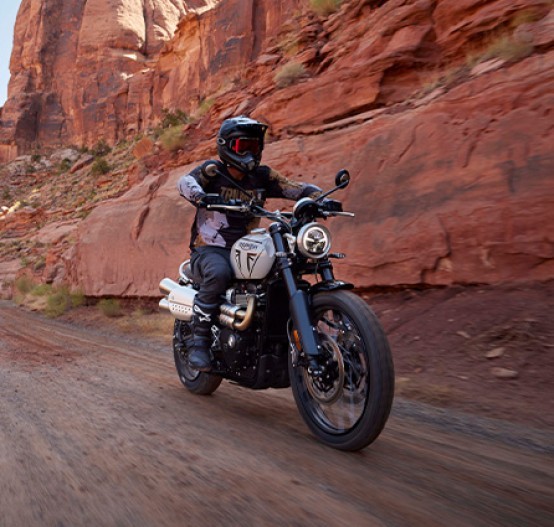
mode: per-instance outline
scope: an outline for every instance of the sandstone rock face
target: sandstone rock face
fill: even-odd
[[[156,296],[159,279],[176,274],[179,262],[188,255],[188,235],[194,211],[176,192],[178,176],[215,152],[213,136],[222,118],[243,112],[268,122],[271,130],[263,161],[289,176],[330,188],[336,171],[346,166],[352,173],[352,185],[336,197],[357,214],[354,220],[339,218],[330,221],[336,248],[349,256],[336,264],[337,275],[360,286],[438,285],[546,280],[554,278],[554,198],[551,108],[554,102],[554,60],[551,5],[548,1],[468,0],[346,0],[338,12],[324,20],[302,11],[303,2],[292,0],[281,2],[227,0],[221,3],[187,2],[173,39],[160,48],[165,35],[148,16],[124,16],[107,21],[101,35],[103,52],[95,58],[92,39],[84,21],[105,11],[106,5],[136,7],[135,2],[87,1],[79,31],[90,37],[74,40],[78,72],[95,71],[67,88],[67,98],[57,96],[61,106],[74,108],[59,130],[90,143],[100,133],[112,141],[158,120],[164,107],[195,113],[206,100],[213,98],[211,109],[187,130],[191,145],[170,161],[178,169],[154,172],[158,157],[152,143],[136,151],[141,168],[134,167],[131,191],[96,208],[76,229],[76,244],[63,254],[68,280],[89,295]],[[283,88],[276,87],[275,74],[290,61],[303,65],[302,75]],[[2,117],[13,114],[18,95],[12,94]],[[42,90],[16,92],[25,98]]]
[[[337,197],[343,200],[345,209],[356,212],[355,220],[338,218],[331,223],[336,249],[349,257],[335,265],[337,274],[361,287],[415,284],[491,283],[551,279],[554,275],[554,197],[552,175],[554,168],[547,115],[551,102],[545,95],[554,82],[554,70],[544,68],[545,57],[535,57],[508,69],[483,75],[448,92],[426,106],[408,109],[400,114],[388,114],[322,134],[314,134],[273,142],[267,147],[264,161],[286,174],[330,188],[336,172],[343,166],[351,170],[352,184]],[[95,210],[81,227],[73,275],[89,294],[155,295],[160,277],[176,275],[177,265],[188,255],[188,237],[194,209],[176,193],[176,180],[191,167],[185,165],[165,178],[147,179],[131,193]],[[506,92],[507,77],[514,89]]]
[[[218,0],[73,0],[69,2],[61,0],[22,0],[15,27],[8,98],[2,112],[0,125],[0,162],[15,158],[18,152],[70,144],[93,144],[102,137],[112,142],[123,135],[129,115],[141,118],[144,114],[132,108],[141,101],[140,92],[147,87],[142,81],[144,73],[150,71],[149,61],[155,60],[163,44],[172,37],[179,21],[185,15],[213,7]]]
[[[102,137],[111,143],[144,130],[159,119],[163,108],[192,109],[258,55],[266,37],[276,31],[293,8],[301,4],[301,0],[288,0],[284,2],[228,0],[219,6],[220,0],[72,0],[23,0],[17,18],[11,64],[11,77],[8,98],[1,117],[0,140],[0,162],[11,160],[19,153],[39,147],[56,147],[64,144],[93,145]],[[178,27],[179,37],[158,62],[161,49]]]

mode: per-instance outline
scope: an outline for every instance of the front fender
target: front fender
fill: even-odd
[[[334,280],[332,281],[326,281],[317,283],[310,287],[308,292],[310,296],[312,296],[320,292],[327,292],[342,289],[349,290],[354,288],[354,284],[338,280]]]

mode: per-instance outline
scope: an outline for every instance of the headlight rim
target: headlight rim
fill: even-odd
[[[301,254],[307,258],[318,260],[326,257],[329,253],[331,246],[332,239],[331,238],[331,234],[328,228],[316,222],[312,222],[303,226],[299,231],[296,238],[296,242],[298,250]],[[326,245],[324,249],[321,253],[317,254],[310,253],[307,244],[307,234],[313,229],[318,229],[325,234],[326,241]]]

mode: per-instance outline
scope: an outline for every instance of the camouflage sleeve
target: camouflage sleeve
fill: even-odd
[[[207,179],[202,170],[202,165],[194,169],[188,174],[181,176],[177,184],[180,195],[195,205],[206,193],[204,189],[207,184]]]
[[[270,169],[267,192],[267,197],[284,198],[292,200],[297,200],[306,197],[315,198],[321,194],[322,190],[316,185],[293,181],[285,177],[278,172],[272,169]]]

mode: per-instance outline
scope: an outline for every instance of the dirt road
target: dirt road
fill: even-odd
[[[299,417],[289,391],[251,392],[225,382],[212,397],[193,396],[182,388],[175,374],[168,343],[145,342],[55,322],[0,302],[0,527],[86,526],[309,525],[463,526],[554,525],[554,477],[552,438],[542,432],[397,401],[387,427],[378,441],[361,453],[342,453],[317,444]]]

